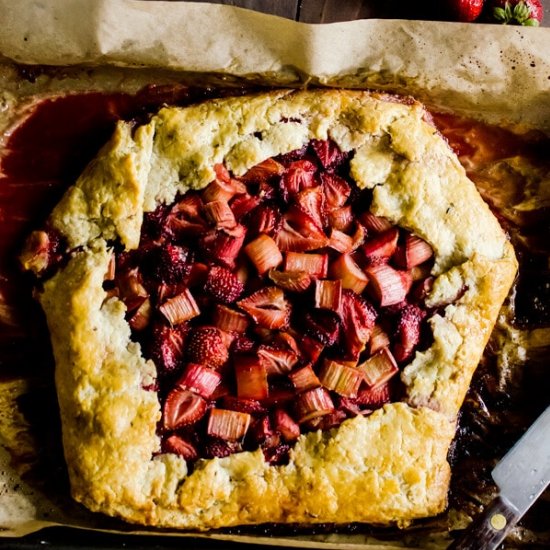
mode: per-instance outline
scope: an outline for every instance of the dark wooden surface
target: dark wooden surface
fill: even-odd
[[[195,0],[193,1],[217,3],[238,6],[307,23],[328,23],[370,18],[414,19],[435,20],[450,20],[445,8],[446,2],[452,0],[422,0],[418,1],[406,0],[213,0]],[[550,1],[543,0],[545,15],[543,26],[550,26]]]

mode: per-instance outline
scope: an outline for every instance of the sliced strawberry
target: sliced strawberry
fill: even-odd
[[[346,397],[355,398],[363,379],[363,375],[359,369],[354,367],[350,367],[336,361],[330,360],[325,360],[323,367],[319,374],[319,379],[324,387]]]
[[[212,266],[209,270],[204,288],[205,292],[217,301],[229,304],[235,302],[240,296],[244,289],[244,285],[234,273],[229,268],[218,266]]]
[[[382,406],[386,403],[390,402],[391,398],[389,384],[386,383],[381,385],[360,390],[357,399],[357,403],[363,406],[366,406],[370,408],[378,408]]]
[[[321,183],[324,193],[327,206],[330,210],[341,207],[346,203],[351,193],[351,188],[347,182],[342,178],[332,173],[324,172],[321,175]]]
[[[267,372],[265,367],[258,357],[250,356],[240,356],[235,359],[235,363],[234,367],[235,371],[237,386],[237,394],[239,398],[259,400],[265,399],[268,395],[269,391],[268,392]]]
[[[342,297],[342,288],[340,280],[330,280],[324,279],[315,281],[315,308],[326,309],[330,310],[336,313],[340,312]]]
[[[253,351],[256,347],[256,342],[249,337],[243,334],[237,334],[231,346],[231,351],[236,354],[239,353],[247,353]]]
[[[363,213],[359,217],[360,223],[366,228],[369,234],[373,233],[374,234],[382,233],[392,228],[392,223],[386,218],[377,216],[368,211]]]
[[[232,269],[235,265],[235,260],[241,249],[245,238],[246,230],[244,226],[237,224],[233,229],[215,230],[211,231],[203,236],[200,243],[203,250],[212,261],[218,262]]]
[[[404,242],[400,244],[394,257],[394,260],[397,266],[404,269],[410,269],[420,265],[429,260],[433,255],[433,249],[427,242],[420,238],[408,233],[405,237]]]
[[[190,391],[179,388],[174,388],[168,395],[164,404],[163,411],[163,425],[166,430],[174,430],[196,423],[203,417],[207,410],[207,405],[204,399]]]
[[[184,351],[184,346],[187,335],[188,329],[187,325],[181,325],[173,328],[162,325],[157,325],[153,328],[151,342],[149,348],[149,353],[161,375],[175,372],[180,366],[183,359]]]
[[[306,333],[316,339],[324,345],[326,346],[330,346],[335,343],[338,337],[340,327],[338,315],[331,311],[318,309],[314,309],[307,313],[306,313],[304,321]]]
[[[138,268],[136,267],[123,271],[121,270],[117,273],[115,282],[119,292],[119,296],[125,305],[128,311],[131,312],[140,307],[149,296],[149,294],[143,285],[143,280]]]
[[[330,264],[329,273],[331,278],[340,280],[343,289],[348,289],[353,291],[358,294],[362,293],[369,281],[367,275],[361,270],[352,257],[348,254],[342,254]]]
[[[206,203],[204,207],[204,212],[206,219],[218,229],[229,228],[234,228],[237,223],[233,212],[226,201],[218,200]]]
[[[336,143],[330,139],[324,140],[317,140],[315,139],[310,142],[311,146],[322,165],[325,169],[331,169],[336,167],[343,163],[346,158],[346,154],[342,152]]]
[[[293,351],[289,349],[279,349],[272,346],[260,345],[257,352],[260,362],[264,367],[268,375],[274,375],[285,374],[291,371],[293,367],[298,361],[298,355]]]
[[[353,250],[353,238],[345,233],[336,229],[332,229],[330,235],[328,246],[334,250],[342,254],[350,254]]]
[[[313,364],[315,364],[324,349],[325,345],[321,343],[318,339],[311,337],[305,334],[300,340],[300,348],[305,360]]]
[[[342,306],[341,310],[342,328],[342,337],[344,341],[344,346],[349,357],[356,359],[364,348],[371,335],[377,317],[377,313],[373,306],[365,299],[354,292],[350,290],[344,290],[342,294]]]
[[[283,260],[283,257],[276,243],[272,238],[265,234],[261,234],[256,239],[244,247],[244,251],[253,263],[258,271],[259,274],[261,275],[271,269],[278,267]]]
[[[412,279],[409,273],[404,271],[398,271],[386,264],[370,265],[365,271],[369,281],[368,291],[376,300],[381,307],[389,306],[400,303],[404,301],[410,288],[412,283]]]
[[[251,426],[250,433],[255,442],[261,444],[272,439],[274,435],[274,432],[271,425],[271,422],[268,416],[263,416],[255,421]]]
[[[347,417],[354,417],[361,414],[361,410],[355,398],[351,398],[347,397],[339,396],[336,402],[337,410],[342,411],[346,414]]]
[[[162,444],[162,451],[166,453],[172,453],[180,456],[187,461],[193,461],[197,460],[199,456],[197,450],[193,444],[179,436],[174,434],[165,439]]]
[[[266,414],[267,410],[260,402],[254,399],[236,397],[235,396],[228,395],[223,398],[222,403],[224,408],[230,410],[241,412],[253,415]]]
[[[55,231],[33,231],[27,239],[22,253],[20,257],[20,261],[23,269],[32,271],[35,275],[39,276],[45,273],[62,259],[62,249],[60,236]]]
[[[336,229],[342,231],[349,231],[351,227],[354,220],[354,215],[351,206],[347,205],[349,206],[344,206],[330,210],[327,215],[328,219],[328,224],[332,229]]]
[[[260,204],[261,200],[259,197],[255,196],[245,193],[246,194],[239,195],[233,198],[229,204],[235,218],[240,222],[242,218],[251,212]]]
[[[426,316],[426,312],[422,310],[416,305],[410,304],[404,307],[400,312],[393,348],[395,358],[399,363],[407,360],[412,356],[414,349],[420,341],[421,323]]]
[[[191,269],[185,281],[186,285],[190,288],[201,286],[205,284],[209,268],[205,263],[199,262],[194,262],[191,267]]]
[[[317,388],[305,392],[298,395],[296,402],[296,409],[298,420],[300,424],[308,421],[312,419],[332,413],[334,410],[334,405],[330,396],[327,390],[323,388]]]
[[[186,288],[179,294],[165,301],[159,308],[160,311],[173,327],[174,326],[189,320],[199,315],[200,311],[190,291]]]
[[[235,453],[242,451],[242,445],[237,441],[226,441],[216,438],[211,438],[204,446],[203,450],[205,458],[223,458]]]
[[[255,235],[263,233],[272,237],[278,233],[282,226],[283,220],[280,211],[271,206],[263,204],[254,209],[251,213],[248,222],[248,231],[249,235]]]
[[[324,213],[325,211],[325,199],[322,187],[320,185],[312,188],[306,189],[298,193],[295,199],[295,204],[312,219],[317,226],[321,228],[326,225]]]
[[[287,326],[290,319],[291,305],[286,299],[282,290],[276,287],[265,287],[242,300],[238,301],[238,306],[248,313],[251,316],[258,326],[265,328],[272,329],[282,328]]]
[[[281,251],[291,251],[300,252],[319,249],[325,247],[328,243],[328,239],[324,233],[313,222],[307,215],[298,211],[290,214],[291,220],[285,219],[280,231],[276,234],[276,241]]]
[[[399,371],[395,359],[388,348],[382,348],[381,350],[357,367],[362,373],[365,381],[369,387],[376,387],[386,383],[391,378]]]
[[[289,251],[285,255],[284,270],[291,272],[306,272],[313,278],[324,278],[327,276],[328,266],[328,254],[320,254],[293,252]]]
[[[310,275],[304,271],[284,271],[282,272],[274,270],[270,270],[268,274],[269,278],[280,288],[293,292],[302,292],[308,289],[311,283],[312,279]]]
[[[222,331],[237,333],[244,333],[248,327],[250,323],[248,318],[245,314],[220,304],[216,304],[214,308],[213,318],[213,324]]]
[[[234,441],[241,440],[245,436],[250,424],[251,418],[250,414],[215,408],[211,409],[207,427],[207,434],[214,437],[229,441]]]
[[[264,161],[250,168],[240,179],[246,183],[250,183],[271,182],[281,176],[285,170],[284,166],[272,158],[269,158]]]
[[[306,366],[294,371],[289,374],[289,378],[298,393],[319,387],[321,386],[321,382],[310,365],[306,365]]]
[[[203,202],[199,195],[192,193],[187,193],[171,210],[166,219],[165,226],[169,234],[172,234],[178,238],[198,235],[207,230],[207,221],[202,217]]]
[[[413,286],[410,293],[411,300],[419,302],[424,302],[429,294],[431,293],[435,279],[434,277],[429,276],[416,282]]]
[[[300,427],[284,409],[276,409],[273,414],[273,422],[275,430],[280,433],[284,440],[288,442],[296,441],[300,435]]]
[[[265,461],[270,464],[274,466],[283,465],[288,463],[290,447],[284,444],[281,444],[274,447],[261,448],[263,452]]]
[[[226,168],[220,164],[213,166],[216,173],[216,177],[204,190],[202,194],[203,200],[206,202],[216,201],[217,200],[228,201],[235,195],[246,193],[247,190],[245,185],[237,180],[230,177],[230,175]]]
[[[392,228],[369,239],[365,243],[362,247],[362,249],[368,265],[375,265],[388,262],[396,251],[399,235],[399,230],[395,227]]]
[[[187,357],[190,362],[205,365],[214,368],[219,368],[225,364],[228,359],[228,350],[221,330],[213,326],[195,327],[189,335],[186,347],[186,353]]]
[[[221,383],[222,377],[220,373],[203,365],[193,363],[189,363],[187,366],[185,371],[176,383],[178,387],[192,391],[197,394],[206,399],[210,398],[220,383]]]
[[[297,195],[300,191],[316,186],[315,175],[317,169],[314,163],[307,160],[299,160],[291,163],[286,171],[282,176],[280,182],[280,190],[283,201],[288,202],[292,196]]]

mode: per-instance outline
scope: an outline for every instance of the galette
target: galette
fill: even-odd
[[[518,267],[507,236],[420,103],[384,94],[341,90],[281,91],[213,100],[182,108],[164,107],[147,122],[119,122],[112,137],[54,209],[44,228],[31,233],[21,258],[23,266],[37,275],[37,294],[46,315],[56,362],[56,385],[61,413],[64,451],[74,498],[90,509],[150,526],[201,529],[263,523],[369,523],[406,525],[415,519],[436,515],[445,509],[450,477],[447,455],[454,437],[458,412]]]

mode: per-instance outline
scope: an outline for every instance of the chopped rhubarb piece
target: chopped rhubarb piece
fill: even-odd
[[[316,388],[298,395],[296,403],[296,408],[299,424],[303,423],[315,418],[329,414],[334,411],[334,405],[330,396],[327,390],[323,388]]]
[[[142,278],[138,268],[137,267],[124,271],[120,271],[116,277],[116,284],[119,291],[119,295],[129,312],[133,311],[140,307],[149,296],[149,294],[142,283]]]
[[[110,257],[107,269],[107,271],[104,276],[104,281],[112,281],[115,279],[116,265],[116,259],[114,254],[113,253]]]
[[[342,152],[336,143],[330,139],[324,140],[320,140],[312,139],[310,144],[322,165],[325,169],[334,168],[341,164],[346,159],[346,154]]]
[[[228,359],[228,350],[224,339],[223,332],[218,328],[210,326],[204,327],[197,327],[193,329],[189,335],[186,345],[186,351],[187,357],[190,362],[205,365],[214,368],[219,368],[225,364]]]
[[[258,400],[246,398],[242,398],[230,395],[227,395],[223,397],[222,403],[224,408],[253,415],[266,414],[267,410]]]
[[[265,328],[272,329],[282,328],[287,326],[290,319],[291,305],[286,299],[282,290],[276,287],[266,287],[257,291],[246,298],[239,301],[237,305],[251,316],[258,326]]]
[[[351,206],[348,205],[330,210],[328,213],[328,223],[331,228],[336,229],[342,231],[349,231],[353,223],[354,217]]]
[[[300,160],[291,163],[286,172],[282,174],[280,185],[281,195],[284,201],[286,202],[293,196],[305,189],[313,187],[316,185],[315,178],[315,174],[317,170],[316,166],[311,162],[307,160]]]
[[[389,337],[379,324],[375,324],[370,337],[368,351],[369,355],[373,355],[383,348],[390,345],[390,341]]]
[[[376,387],[385,383],[399,371],[395,360],[388,348],[382,348],[381,350],[358,366],[358,368],[362,373],[365,381],[369,387]]]
[[[398,271],[386,264],[381,264],[368,267],[365,272],[369,280],[368,290],[378,303],[382,307],[393,305],[404,301],[409,290],[412,282],[411,276],[408,272]]]
[[[261,235],[244,247],[244,251],[248,256],[258,270],[259,274],[263,274],[269,270],[278,267],[283,260],[282,255],[276,243],[272,238],[265,234],[261,234]]]
[[[187,461],[193,461],[197,460],[199,456],[197,450],[193,444],[177,435],[174,434],[165,439],[162,444],[162,451],[166,453],[173,453],[180,456]]]
[[[342,288],[340,280],[330,280],[324,279],[315,281],[315,308],[327,309],[337,313],[339,313],[342,299]]]
[[[336,229],[332,229],[328,246],[334,250],[342,254],[348,254],[353,251],[353,238],[345,233]]]
[[[170,298],[172,298],[186,291],[188,285],[183,282],[172,284],[160,283],[156,289],[156,293],[157,303],[163,303]]]
[[[169,374],[175,372],[181,363],[184,353],[184,345],[186,340],[188,329],[186,325],[183,324],[173,328],[167,326],[157,325],[153,328],[151,342],[149,348],[149,353],[155,364],[160,374]]]
[[[312,278],[324,278],[327,276],[328,266],[328,254],[301,253],[297,252],[286,252],[284,266],[285,271],[307,272]]]
[[[206,399],[210,398],[221,381],[222,377],[220,373],[212,369],[200,364],[190,363],[183,374],[179,379],[176,384],[179,388],[190,390]]]
[[[304,271],[284,271],[282,272],[274,270],[270,270],[268,274],[269,278],[280,288],[293,292],[302,292],[308,289],[311,283],[311,276]]]
[[[422,264],[428,260],[433,256],[433,249],[427,242],[420,238],[411,234],[407,234],[405,237],[404,242],[400,244],[394,257],[394,260],[397,266],[404,269],[410,269]]]
[[[392,228],[370,239],[368,239],[362,247],[366,260],[369,265],[375,265],[388,262],[396,251],[399,235],[399,230],[395,227]]]
[[[239,224],[231,229],[227,228],[222,230],[213,230],[202,237],[200,243],[207,255],[214,261],[221,263],[227,267],[233,268],[235,264],[235,260],[241,249],[245,238],[246,230],[244,226]]]
[[[282,349],[287,349],[295,353],[297,356],[301,355],[298,345],[294,336],[288,332],[280,331],[275,334],[273,341],[273,345]]]
[[[368,283],[367,275],[362,271],[349,254],[343,254],[331,263],[329,271],[330,276],[335,279],[341,279],[342,289],[350,289],[358,294],[362,293]]]
[[[236,358],[234,367],[235,371],[237,386],[237,394],[239,398],[259,400],[265,399],[268,395],[267,371],[264,365],[257,357],[251,356],[241,356]]]
[[[237,223],[233,212],[226,201],[217,200],[206,203],[204,207],[204,212],[206,219],[218,228],[233,228]]]
[[[230,207],[232,211],[235,218],[239,221],[246,215],[251,212],[259,205],[261,201],[259,197],[255,196],[245,193],[246,194],[239,195],[233,198],[230,203]]]
[[[381,385],[360,390],[357,399],[357,403],[363,406],[366,406],[370,408],[379,408],[390,401],[390,391],[389,384],[386,383]]]
[[[289,349],[279,349],[271,346],[262,345],[258,349],[258,354],[260,362],[264,367],[268,375],[274,375],[285,374],[291,371],[293,366],[298,362],[298,355],[293,351]]]
[[[248,222],[249,234],[255,235],[263,233],[270,236],[273,236],[277,234],[281,228],[283,220],[280,212],[272,206],[266,205],[260,205],[252,211]]]
[[[138,332],[144,330],[148,326],[151,319],[152,313],[152,309],[150,299],[146,298],[143,302],[132,314],[128,319],[129,324],[132,329],[133,330]]]
[[[199,195],[192,193],[188,193],[172,208],[166,220],[165,225],[169,233],[177,237],[194,236],[203,233],[207,228],[206,220],[202,216],[203,203]]]
[[[221,409],[213,408],[210,412],[207,428],[208,435],[219,438],[223,440],[234,441],[240,440],[245,436],[250,424],[251,418],[249,414]]]
[[[355,398],[363,379],[363,375],[359,369],[347,366],[332,360],[326,360],[320,372],[319,379],[324,387],[346,397]]]
[[[356,223],[356,228],[353,234],[352,239],[353,242],[352,249],[355,250],[364,242],[366,234],[365,228],[359,223]]]
[[[295,201],[296,205],[312,219],[318,227],[322,227],[327,224],[324,222],[325,200],[322,187],[317,186],[302,191],[296,196]]]
[[[393,349],[394,356],[399,363],[407,360],[412,356],[414,349],[418,344],[420,340],[420,336],[421,324],[427,313],[414,304],[408,304],[399,312],[399,316]]]
[[[24,270],[30,270],[36,275],[41,275],[52,265],[58,248],[58,241],[52,238],[51,234],[45,231],[33,231],[26,240],[25,246],[20,258],[21,264]]]
[[[276,240],[279,247],[282,251],[294,251],[299,252],[303,251],[320,249],[327,245],[328,239],[324,233],[311,221],[305,224],[295,224],[287,220],[283,220],[283,224],[281,230],[277,233]],[[291,216],[295,219],[299,219],[294,212]],[[302,214],[307,218],[311,219],[306,214]]]
[[[315,429],[327,430],[335,428],[339,426],[343,421],[347,419],[347,416],[345,412],[341,410],[335,410],[334,412],[317,419],[312,420],[318,425],[311,427]]]
[[[318,340],[307,335],[304,335],[300,340],[300,348],[305,360],[309,361],[310,363],[315,364],[319,358],[325,346]]]
[[[289,374],[289,378],[298,393],[310,390],[321,386],[321,382],[310,365],[306,365],[306,366],[294,371]]]
[[[163,425],[166,430],[174,430],[196,423],[203,417],[207,410],[207,405],[204,399],[190,391],[179,388],[174,388],[168,395],[164,404],[163,413]]]
[[[299,426],[285,410],[281,409],[276,409],[273,414],[273,421],[275,430],[280,433],[284,440],[288,442],[296,441],[300,435],[300,430]]]
[[[362,225],[366,228],[368,232],[376,234],[385,232],[393,227],[391,222],[387,219],[383,217],[376,216],[370,212],[365,212],[360,215],[359,219]]]
[[[348,183],[342,178],[332,173],[324,172],[321,175],[321,182],[325,197],[327,208],[332,209],[342,207],[346,202],[350,195],[351,189]]]
[[[304,321],[307,334],[313,337],[326,346],[332,346],[337,340],[340,327],[338,315],[331,311],[318,309],[314,309],[307,313],[306,313]]]
[[[349,357],[355,360],[364,348],[366,343],[369,339],[377,317],[377,313],[373,306],[365,299],[351,290],[343,290],[341,314],[343,332],[342,336],[345,344],[346,351]]]
[[[183,322],[193,318],[199,315],[200,311],[189,289],[185,289],[183,292],[167,300],[161,305],[159,309],[173,327]]]
[[[230,269],[219,266],[214,266],[209,269],[204,288],[205,292],[217,301],[229,304],[235,302],[240,296],[244,290],[244,286],[237,276]]]
[[[284,406],[290,403],[295,401],[296,395],[294,390],[287,389],[283,388],[271,388],[269,394],[269,395],[266,399],[262,400],[262,404],[268,407],[279,406]]]
[[[435,278],[431,276],[429,276],[421,280],[420,280],[413,285],[410,295],[412,300],[419,302],[424,302],[432,290]]]
[[[248,318],[245,314],[220,304],[216,304],[214,309],[213,318],[213,324],[222,331],[238,333],[244,333],[250,323]]]
[[[204,446],[204,456],[207,458],[223,458],[235,453],[242,451],[242,445],[237,441],[226,441],[216,438],[211,438]]]
[[[269,158],[264,161],[250,168],[240,179],[246,183],[253,183],[268,182],[282,175],[285,170],[284,166],[272,158]]]
[[[361,410],[355,398],[343,397],[339,397],[337,401],[337,410],[343,411],[347,417],[353,417],[361,414]]]
[[[204,190],[202,194],[203,200],[206,202],[216,201],[217,200],[228,201],[235,195],[246,193],[247,190],[245,185],[237,180],[231,178],[225,167],[221,168],[219,164],[214,166],[214,169],[216,173],[216,179],[209,184]]]

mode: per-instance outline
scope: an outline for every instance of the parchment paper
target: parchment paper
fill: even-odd
[[[13,70],[0,71],[0,84],[5,95],[16,91],[20,96],[54,92],[65,87],[85,89],[100,81],[107,87],[131,89],[158,79],[213,79],[295,86],[317,84],[335,86],[376,88],[411,94],[433,106],[492,121],[507,122],[550,131],[550,29],[412,21],[368,20],[326,25],[308,25],[232,7],[194,3],[148,2],[129,0],[61,0],[46,2],[39,0],[0,0],[0,56],[21,64],[65,66],[58,77],[48,77],[31,84],[14,79]],[[141,533],[87,513],[78,507],[52,501],[38,489],[23,482],[10,465],[7,453],[0,451],[0,536],[19,536],[50,525],[65,525]],[[217,538],[248,542],[330,548],[401,548],[415,544],[415,532],[406,533],[400,546],[364,535],[326,535],[280,538],[225,535],[205,535]],[[436,530],[427,535],[425,529],[421,536],[423,549],[445,547],[446,534]],[[3,118],[8,120],[12,103],[5,100]],[[84,72],[82,66],[102,67]],[[13,398],[22,388],[14,387]]]

